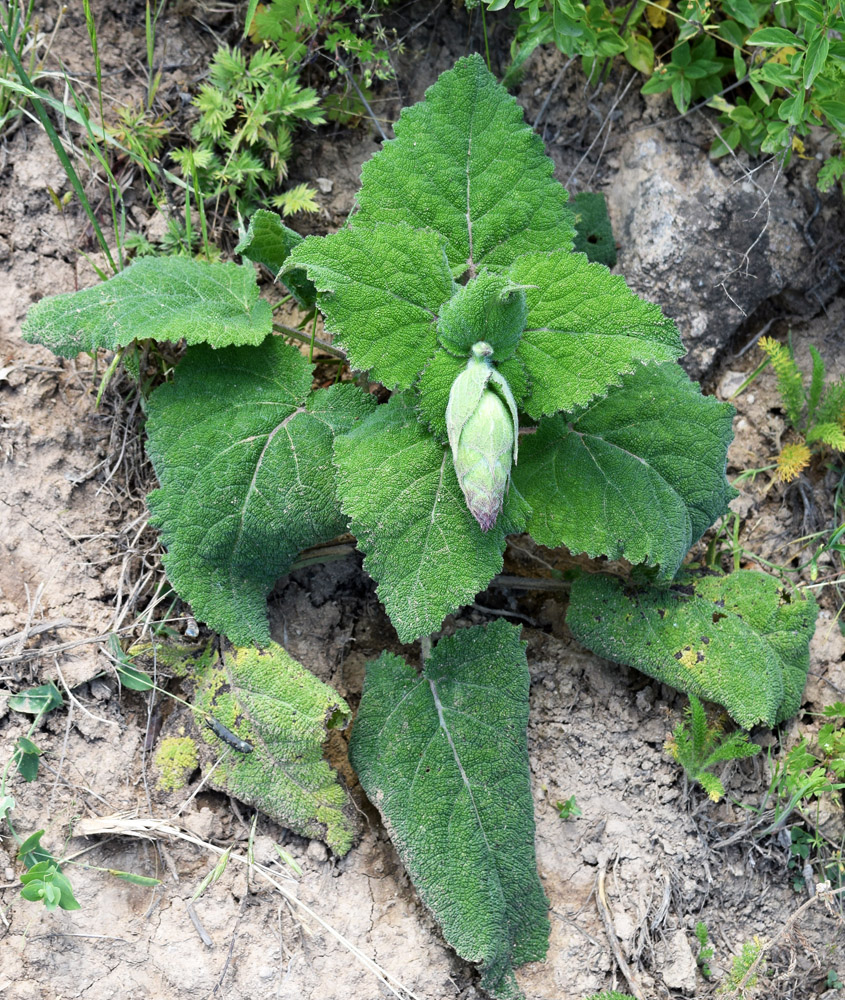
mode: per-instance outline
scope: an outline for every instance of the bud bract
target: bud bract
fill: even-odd
[[[492,528],[501,512],[509,483],[512,464],[515,459],[518,428],[516,407],[506,381],[489,363],[490,350],[487,344],[477,343],[466,368],[453,382],[446,414],[447,428],[456,475],[470,511],[484,532]]]

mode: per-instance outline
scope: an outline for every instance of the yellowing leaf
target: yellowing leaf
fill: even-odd
[[[810,449],[802,442],[787,445],[783,448],[777,460],[776,478],[782,482],[788,483],[796,479],[801,471],[808,466],[811,458]]]
[[[653,28],[662,28],[665,24],[667,20],[667,16],[666,11],[669,6],[670,0],[658,0],[655,4],[648,6],[646,10],[645,15],[648,21]]]
[[[768,62],[784,65],[788,63],[790,57],[796,53],[797,49],[793,46],[786,46],[779,49],[776,52]]]

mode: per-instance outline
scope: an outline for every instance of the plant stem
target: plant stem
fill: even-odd
[[[273,323],[273,330],[284,335],[292,338],[304,344],[315,347],[324,352],[342,361],[346,361],[346,358],[342,351],[319,339],[294,328],[278,323]]]

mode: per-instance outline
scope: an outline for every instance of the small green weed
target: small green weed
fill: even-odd
[[[740,953],[733,958],[732,966],[730,971],[717,991],[718,996],[734,992],[740,997],[745,997],[744,988],[752,988],[757,985],[758,975],[756,971],[743,983],[751,968],[757,960],[763,950],[763,941],[756,936],[752,940],[743,944]],[[739,991],[742,983],[742,992]]]
[[[695,696],[691,696],[689,705],[686,711],[687,719],[679,724],[665,744],[665,749],[683,768],[688,778],[700,784],[714,802],[718,802],[725,794],[724,786],[719,778],[711,772],[714,767],[721,763],[753,756],[759,752],[760,746],[748,742],[748,733],[738,731],[725,735],[719,724],[709,725],[704,707]]]
[[[808,385],[794,358],[791,344],[782,344],[772,338],[766,337],[758,342],[775,371],[779,391],[789,425],[796,433],[797,439],[785,445],[777,459],[776,477],[783,482],[791,482],[809,465],[813,454],[826,445],[839,452],[845,452],[845,375],[825,385],[825,363],[815,347],[809,347],[812,358],[812,373]]]
[[[559,817],[563,820],[567,820],[574,819],[582,815],[582,810],[577,804],[575,796],[571,795],[566,801],[559,801],[554,805],[558,811]]]
[[[379,11],[390,1],[373,3],[366,0],[325,0],[303,3],[293,0],[273,0],[259,6],[249,27],[249,35],[256,44],[273,44],[289,66],[295,66],[308,60],[317,51],[330,62],[329,79],[333,81],[345,76],[354,68],[364,90],[369,89],[375,81],[391,79],[393,74],[390,58],[390,45],[401,48],[394,35],[391,40],[379,20]],[[347,77],[347,90],[355,90]],[[359,115],[365,109],[359,107]]]
[[[285,215],[317,211],[316,191],[304,183],[280,192],[293,151],[293,131],[301,123],[322,124],[329,118],[346,123],[370,110],[366,95],[374,80],[392,77],[386,33],[378,21],[376,10],[362,1],[299,3],[288,0],[276,0],[258,6],[248,26],[248,35],[257,48],[249,57],[241,50],[221,45],[212,61],[208,78],[193,101],[200,115],[192,130],[193,146],[177,149],[172,155],[186,181],[200,188],[205,196],[247,215],[268,203]],[[323,63],[322,77],[333,91],[321,101],[315,89],[303,83],[303,72],[318,56]],[[362,29],[372,22],[372,35]]]
[[[788,869],[793,873],[793,885],[797,892],[805,889],[805,874],[809,862],[818,881],[828,881],[837,888],[845,882],[845,860],[841,843],[831,841],[823,834],[824,800],[838,796],[845,787],[845,727],[840,723],[845,717],[845,703],[837,703],[824,709],[823,716],[832,720],[822,725],[814,744],[804,735],[775,766],[767,800],[773,803],[772,819],[763,832],[772,833],[786,826],[794,814],[800,821],[791,826]]]
[[[828,973],[825,982],[826,989],[831,989],[840,990],[845,989],[845,985],[838,974],[837,970],[831,969]]]
[[[706,924],[702,921],[697,921],[695,928],[695,935],[699,945],[699,949],[697,957],[697,963],[702,974],[706,979],[710,979],[712,975],[709,962],[713,957],[714,953],[714,949],[709,942],[709,934]]]
[[[56,909],[75,910],[80,908],[69,879],[63,870],[64,866],[75,863],[71,858],[57,858],[40,843],[45,830],[39,830],[25,838],[19,835],[11,818],[17,804],[9,789],[10,772],[13,766],[27,783],[36,781],[42,751],[30,738],[48,713],[62,706],[64,702],[61,692],[51,681],[42,685],[19,692],[9,699],[9,708],[17,712],[35,716],[25,736],[19,737],[14,752],[7,762],[0,777],[0,822],[4,822],[17,846],[17,860],[21,862],[25,870],[20,879],[23,886],[20,896],[25,900],[42,903],[50,913]],[[160,885],[160,880],[116,869],[109,869],[87,864],[86,868],[92,868],[136,885],[149,886]],[[135,686],[135,690],[148,690],[152,685],[151,681],[148,687]]]
[[[251,213],[264,201],[264,192],[277,187],[287,175],[287,165],[293,150],[292,133],[297,123],[321,124],[325,122],[316,91],[300,84],[298,75],[280,53],[267,48],[258,49],[249,59],[239,50],[221,45],[210,64],[209,82],[203,84],[194,102],[201,113],[191,132],[196,146],[177,149],[171,154],[188,183],[198,176],[199,187],[206,197],[224,201],[224,209],[233,204],[242,213]],[[285,215],[301,211],[315,211],[317,206],[313,199],[316,192],[303,184],[271,197],[270,202]]]

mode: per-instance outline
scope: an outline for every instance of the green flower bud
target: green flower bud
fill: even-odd
[[[495,523],[502,509],[509,484],[512,464],[517,458],[518,417],[514,400],[506,381],[491,365],[489,360],[492,350],[485,342],[474,344],[466,369],[454,380],[446,413],[447,430],[456,474],[469,509],[484,531],[488,531]]]

